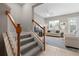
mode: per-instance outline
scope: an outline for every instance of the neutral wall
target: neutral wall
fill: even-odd
[[[34,14],[34,20],[40,24],[41,26],[45,26],[45,19],[39,15],[35,13]]]
[[[5,14],[5,10],[9,10],[9,7],[2,3],[0,3],[0,34],[2,32],[6,32],[7,30],[7,18]]]
[[[60,22],[64,22],[65,24],[65,29],[60,31],[63,32],[67,33],[68,31],[68,21],[67,17],[58,17],[60,18],[55,18],[49,19],[47,20],[46,18],[45,22],[48,28],[49,24],[49,21],[59,20]]]
[[[4,41],[1,34],[7,31],[7,18],[5,14],[5,10],[9,10],[8,6],[7,6],[4,4],[0,3],[0,56],[5,56],[6,55],[6,51]]]
[[[62,30],[66,33],[69,33],[69,26],[68,22],[69,18],[73,18],[73,17],[77,18],[77,25],[79,25],[79,16],[78,18],[79,14],[79,13],[72,13],[74,14],[70,14],[59,16],[48,18],[45,19],[45,23],[48,24],[49,21],[54,20],[60,20],[60,22],[64,22],[65,24],[65,30]],[[79,26],[77,26],[77,29],[79,29]],[[79,31],[78,30],[78,32],[79,32]],[[79,33],[78,34],[79,36]]]
[[[19,4],[13,3],[8,3],[5,5],[8,5],[11,10],[12,11],[10,11],[12,16],[16,23],[21,23],[20,20],[21,20],[22,10],[21,6],[17,5]],[[15,32],[15,30],[12,23],[9,21],[8,22],[8,31]]]
[[[2,22],[1,18],[2,16],[0,14],[0,34],[2,31]]]
[[[32,4],[28,4],[30,3],[23,5],[22,8],[22,14],[21,23],[24,31],[28,31],[26,32],[32,31]]]
[[[22,6],[18,5],[20,4],[12,3],[14,4],[11,3],[6,4],[11,8],[11,12],[12,16],[16,22],[17,23],[21,24],[22,30],[23,31],[27,32],[32,31],[32,5],[30,4],[25,4]],[[15,31],[13,26],[12,25],[10,21],[8,24],[8,30],[12,31],[11,32]]]

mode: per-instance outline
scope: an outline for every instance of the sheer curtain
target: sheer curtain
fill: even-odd
[[[68,26],[69,24],[68,28],[69,26],[68,30],[70,34],[77,35],[79,34],[78,31],[79,33],[79,22],[78,24],[79,20],[79,17],[72,17],[67,19],[69,19],[68,22]]]

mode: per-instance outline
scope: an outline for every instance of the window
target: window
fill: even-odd
[[[69,33],[76,34],[77,26],[76,18],[68,18],[70,19],[68,23],[69,23]]]
[[[55,20],[53,21],[49,21],[49,30],[55,31],[53,30],[59,30],[59,20]]]

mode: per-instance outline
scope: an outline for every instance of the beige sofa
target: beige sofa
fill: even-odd
[[[65,46],[69,47],[78,48],[79,48],[79,37],[71,34],[65,34],[64,38],[65,36]]]
[[[47,36],[52,36],[57,37],[55,36],[60,37],[61,37],[61,34],[59,33],[49,32],[51,33],[47,33]]]

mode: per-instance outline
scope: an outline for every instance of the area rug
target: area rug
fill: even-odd
[[[64,38],[60,38],[54,37],[46,36],[46,40],[45,38],[46,44],[57,47],[61,48],[72,51],[77,52],[79,53],[79,49],[77,49],[69,48],[65,47],[65,42]]]
[[[59,38],[46,36],[46,40],[45,38],[46,44],[54,46],[61,48],[65,48],[65,43],[63,38]]]

